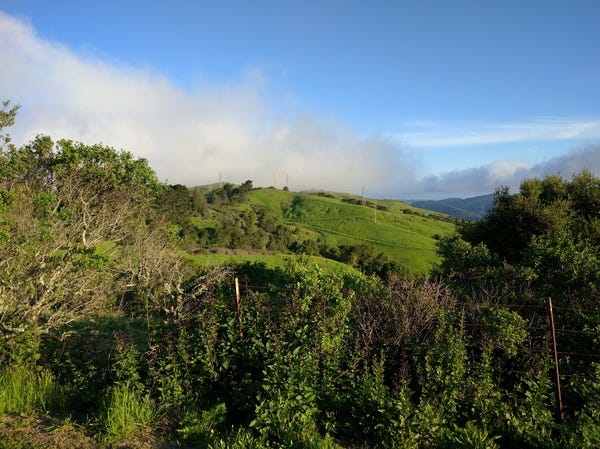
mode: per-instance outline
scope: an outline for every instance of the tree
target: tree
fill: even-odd
[[[207,213],[208,205],[207,200],[204,191],[197,187],[191,190],[192,204],[192,208],[193,212],[197,213],[203,216]]]
[[[600,180],[586,170],[574,175],[570,181],[557,175],[549,176],[543,179],[527,179],[522,182],[518,193],[511,195],[506,187],[496,190],[494,204],[488,215],[482,221],[462,224],[458,233],[461,238],[474,246],[482,243],[501,259],[511,264],[517,264],[522,261],[528,246],[535,236],[554,236],[566,232],[577,240],[596,240],[597,236],[595,231],[600,213]]]
[[[16,105],[9,109],[10,101],[6,100],[2,102],[2,107],[0,110],[0,151],[4,150],[4,148],[10,144],[11,140],[9,134],[1,134],[4,129],[14,125],[15,121],[20,105]]]
[[[58,148],[52,167],[56,177],[55,184],[60,200],[59,208],[69,214],[72,230],[86,249],[104,241],[118,242],[126,237],[130,228],[129,220],[137,213],[150,207],[149,201],[161,189],[157,177],[144,159],[134,159],[130,152],[118,152],[111,148],[100,145],[89,146],[66,140],[58,141]]]
[[[596,255],[600,252],[600,180],[585,170],[580,173],[574,174],[570,180],[555,175],[540,179],[527,179],[522,182],[519,192],[511,195],[506,188],[497,190],[494,205],[488,216],[480,222],[464,224],[455,236],[443,238],[438,245],[438,250],[443,259],[439,267],[440,273],[449,277],[469,295],[473,289],[484,289],[494,284],[496,290],[509,297],[515,297],[529,291],[528,295],[544,301],[547,296],[552,296],[555,302],[573,305],[597,296],[600,282],[600,263]]]

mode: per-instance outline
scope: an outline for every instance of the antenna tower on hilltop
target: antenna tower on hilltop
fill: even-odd
[[[280,188],[279,181],[279,173],[277,170],[274,174],[274,185],[275,189],[279,189]]]

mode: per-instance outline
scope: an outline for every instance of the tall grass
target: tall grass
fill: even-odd
[[[38,372],[31,367],[19,366],[8,368],[0,374],[0,415],[10,413],[29,415],[36,411],[59,411],[65,407],[65,397],[63,389],[56,381],[54,377],[49,371],[45,370]]]
[[[150,398],[142,393],[139,389],[127,384],[117,386],[111,391],[105,405],[105,412],[103,418],[103,426],[108,440],[113,441],[117,441],[132,435],[139,429],[148,428],[156,421],[157,415],[154,404]]]

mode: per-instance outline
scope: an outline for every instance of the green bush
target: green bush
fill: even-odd
[[[560,447],[556,441],[555,431],[557,430],[553,413],[553,401],[554,395],[552,381],[546,372],[538,374],[534,379],[524,379],[510,397],[513,403],[506,415],[506,426],[503,437],[502,442],[507,442],[510,446],[542,448],[549,448]]]
[[[182,421],[182,425],[178,432],[186,442],[193,443],[202,447],[206,446],[216,436],[217,432],[226,420],[227,409],[224,403],[219,403],[213,407],[200,413],[196,412],[187,412]]]
[[[267,369],[261,401],[257,407],[256,418],[250,425],[255,428],[267,439],[282,443],[287,443],[309,440],[317,434],[316,420],[318,411],[317,402],[315,362],[310,354],[302,354],[298,347],[290,353],[285,354]]]
[[[264,441],[254,436],[249,430],[241,428],[222,438],[220,438],[208,446],[209,449],[262,449],[266,446]]]
[[[596,418],[584,413],[578,418],[575,431],[572,434],[569,446],[573,448],[592,449],[600,447],[600,424]]]
[[[448,448],[457,449],[498,449],[499,445],[495,442],[500,436],[492,436],[484,429],[479,428],[474,422],[467,422],[467,424],[463,427],[454,426],[453,430],[450,431],[448,437]]]

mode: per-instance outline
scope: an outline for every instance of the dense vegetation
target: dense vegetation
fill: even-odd
[[[415,276],[371,246],[329,240],[310,227],[298,228],[281,221],[281,210],[266,207],[270,197],[281,194],[298,201],[325,200],[338,211],[363,207],[332,198],[253,189],[251,182],[209,191],[161,184],[145,161],[115,149],[41,137],[18,149],[4,133],[0,161],[0,448],[82,447],[315,448],[600,448],[600,311],[598,301],[600,238],[600,180],[586,171],[565,179],[558,176],[524,181],[517,195],[499,188],[493,208],[484,220],[460,225],[456,234],[438,236],[439,264],[431,274]],[[257,263],[203,269],[188,262],[190,252],[202,253],[217,241],[227,247],[324,255],[351,262],[357,269],[336,272],[323,269],[307,255],[270,267]],[[564,406],[559,415],[546,307],[548,296],[554,301]],[[0,115],[0,131],[12,124],[18,110],[5,103]],[[394,204],[382,202],[381,221],[392,220]],[[304,208],[290,206],[287,216],[308,221]],[[234,277],[241,278],[241,303],[236,303]]]

